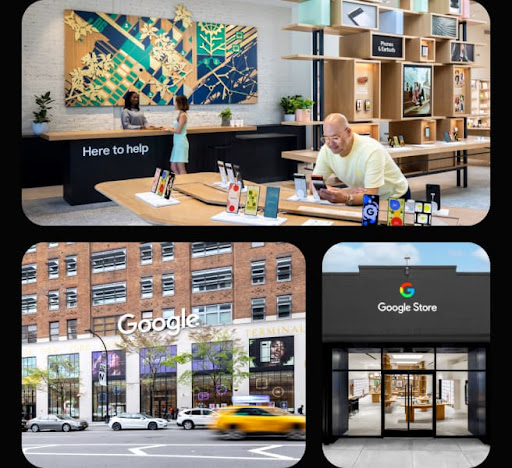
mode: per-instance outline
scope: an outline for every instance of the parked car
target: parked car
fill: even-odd
[[[219,416],[213,421],[210,427],[230,439],[240,439],[248,435],[280,435],[285,436],[291,439],[302,440],[305,436],[305,416],[301,415],[294,415],[280,408],[263,406],[235,406],[226,408],[219,412]]]
[[[180,410],[177,416],[176,424],[186,430],[194,429],[197,426],[207,426],[212,423],[214,419],[219,415],[215,410],[204,408],[192,408],[190,409]]]
[[[21,430],[22,432],[26,432],[28,430],[27,421],[26,419],[22,417],[21,422]]]
[[[59,431],[68,432],[74,430],[85,430],[88,426],[87,421],[74,418],[65,414],[51,414],[49,415],[45,415],[34,418],[27,421],[27,428],[33,432],[46,431],[44,430],[55,431]]]
[[[111,428],[116,431],[123,429],[146,429],[153,430],[165,428],[168,424],[167,420],[142,413],[120,413],[120,414],[110,418],[108,423]]]

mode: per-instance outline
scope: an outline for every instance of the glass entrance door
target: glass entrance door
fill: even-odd
[[[383,432],[385,436],[409,433],[409,435],[425,435],[432,436],[434,431],[435,394],[433,386],[433,373],[408,371],[401,371],[400,373],[384,372],[383,405]]]

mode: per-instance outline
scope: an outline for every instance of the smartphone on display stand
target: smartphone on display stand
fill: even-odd
[[[235,179],[240,185],[243,191],[244,188],[244,185],[242,176],[239,165],[235,164],[232,165]]]
[[[268,186],[266,189],[265,201],[264,212],[264,217],[277,218],[280,192],[280,187]]]
[[[153,181],[152,183],[151,192],[155,193],[157,190],[158,183],[162,169],[158,167],[155,170]]]
[[[414,226],[430,226],[432,219],[432,205],[430,202],[420,201],[416,201],[415,204],[414,222]]]
[[[228,193],[226,211],[229,213],[237,214],[239,210],[239,207],[241,195],[241,186],[237,183],[229,183]]]
[[[390,198],[388,201],[388,207],[387,226],[404,226],[405,206],[405,199],[396,199]]]
[[[378,226],[379,204],[380,199],[379,195],[364,194],[363,198],[362,217],[362,226]]]
[[[219,160],[217,162],[219,172],[221,177],[222,183],[223,185],[227,185],[228,181],[227,178],[227,174],[225,166],[223,161]]]
[[[354,25],[362,27],[374,27],[372,19],[361,7],[359,7],[347,14],[349,18]]]
[[[440,185],[436,184],[426,184],[426,200],[432,203],[432,211],[438,211],[441,207],[441,190]]]
[[[244,214],[249,215],[253,215],[253,216],[257,215],[260,190],[260,186],[247,186],[247,192],[245,208],[244,210]]]
[[[164,198],[169,200],[171,198],[171,194],[173,189],[173,185],[175,180],[175,173],[172,171],[170,171],[168,176],[167,179],[165,187],[163,197],[164,195]]]
[[[294,175],[295,191],[295,195],[300,199],[308,198],[307,197],[307,192],[306,175],[301,173],[295,173]]]
[[[226,162],[224,163],[227,174],[228,175],[229,183],[235,183],[236,181],[235,175],[234,174],[234,170],[232,165],[230,162]]]

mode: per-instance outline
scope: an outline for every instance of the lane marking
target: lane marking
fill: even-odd
[[[178,455],[170,454],[155,454],[151,455],[147,454],[147,457],[170,458],[189,458],[212,459],[237,460],[251,460],[258,461],[262,460],[267,461],[282,461],[282,459],[265,457],[237,457],[215,456]],[[104,457],[108,456],[115,457],[138,457],[138,455],[130,454],[113,454],[109,453],[101,454],[79,453],[63,453],[35,452],[31,452],[30,455],[40,455],[63,456],[99,456]],[[287,460],[298,461],[301,459],[288,457]]]
[[[281,460],[295,460],[294,458],[282,455],[280,455],[272,453],[268,453],[265,451],[270,450],[276,448],[283,447],[283,445],[270,445],[268,446],[262,447],[258,449],[253,449],[249,450],[249,452],[258,453],[256,454],[262,455]]]

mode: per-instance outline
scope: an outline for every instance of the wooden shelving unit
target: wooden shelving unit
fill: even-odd
[[[447,116],[469,116],[472,114],[471,105],[471,67],[464,65],[446,65],[448,66],[435,67],[434,74],[434,107],[437,114],[441,114]]]
[[[474,79],[476,80],[471,80],[472,114],[468,119],[468,134],[481,135],[485,136],[489,134],[491,125],[490,124],[491,111],[490,106],[491,99],[490,92],[490,79]]]
[[[400,0],[400,8],[384,6],[380,1],[332,0],[329,26],[299,23],[283,26],[283,30],[311,33],[313,41],[313,53],[282,56],[286,60],[311,61],[313,66],[313,99],[315,103],[312,122],[304,123],[285,122],[289,125],[309,125],[315,135],[313,149],[288,152],[283,157],[303,162],[314,162],[318,153],[322,119],[331,112],[345,113],[353,130],[379,139],[379,122],[389,121],[389,135],[403,135],[407,144],[429,145],[444,140],[444,132],[454,133],[456,127],[461,139],[467,135],[466,118],[475,118],[471,95],[471,69],[474,65],[475,46],[482,45],[466,41],[466,25],[486,22],[463,17],[451,10],[450,0],[431,0],[428,12],[413,11],[413,0]],[[440,152],[436,145],[432,145],[432,150],[425,149],[421,158],[417,152],[391,155],[409,176],[453,170],[463,170],[463,186],[467,186],[467,158],[454,151]],[[422,83],[425,93],[429,93],[430,110],[424,112],[414,109],[407,111],[404,102],[411,88],[405,90],[404,67],[408,65],[431,68],[430,82]],[[403,35],[379,31],[379,13],[395,10],[403,11]],[[396,57],[380,56],[376,51],[376,40],[381,36],[393,38],[402,50]],[[326,34],[339,36],[339,56],[326,56],[323,52],[323,38]],[[474,55],[469,62],[460,62],[451,54],[454,43],[472,46]],[[368,15],[366,28],[348,22],[347,12],[355,10],[359,3]],[[285,0],[300,4],[302,0]],[[370,71],[360,72],[366,66]],[[461,174],[457,172],[457,185]],[[425,102],[424,95],[419,102]],[[420,109],[423,104],[415,104]],[[458,74],[459,82],[454,78]]]

